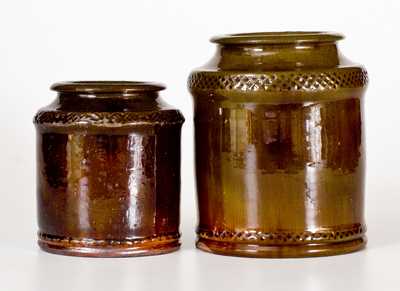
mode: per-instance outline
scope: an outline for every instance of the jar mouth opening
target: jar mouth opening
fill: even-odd
[[[262,32],[246,33],[230,34],[215,36],[211,38],[211,42],[224,45],[225,44],[231,45],[250,44],[285,44],[308,43],[312,43],[335,42],[344,38],[342,34],[332,32],[314,31],[285,31],[283,32]]]
[[[51,90],[56,91],[62,93],[120,93],[127,94],[131,93],[154,92],[163,90],[167,87],[160,83],[153,82],[135,81],[70,81],[66,82],[62,82],[56,83],[51,86]]]

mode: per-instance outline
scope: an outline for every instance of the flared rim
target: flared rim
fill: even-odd
[[[277,44],[300,43],[334,42],[342,39],[345,37],[341,34],[333,32],[313,31],[286,31],[284,32],[263,32],[247,33],[229,34],[216,36],[212,37],[210,41],[214,43],[221,44]]]
[[[167,87],[162,83],[139,81],[69,81],[67,82],[60,82],[56,83],[51,86],[51,90],[64,93],[127,93],[154,92],[163,90]]]

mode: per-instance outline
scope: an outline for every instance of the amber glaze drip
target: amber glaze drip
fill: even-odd
[[[364,205],[364,191],[363,100],[362,96],[366,81],[364,69],[343,61],[335,42],[342,37],[336,35],[291,33],[273,34],[267,33],[216,37],[212,40],[218,44],[216,55],[206,66],[193,72],[189,80],[189,87],[195,99],[195,132],[197,189],[199,206],[198,247],[203,250],[219,254],[258,257],[298,257],[339,254],[361,249],[365,244]]]

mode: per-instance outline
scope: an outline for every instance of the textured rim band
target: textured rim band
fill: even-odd
[[[340,69],[323,72],[313,72],[301,71],[297,72],[261,73],[240,73],[218,72],[193,72],[190,76],[188,82],[188,88],[192,90],[226,90],[231,91],[235,90],[243,92],[250,91],[284,92],[287,91],[302,91],[307,92],[333,90],[343,88],[361,88],[367,85],[368,81],[367,71],[362,68],[342,68]]]
[[[162,119],[160,119],[161,112],[151,112],[147,114],[139,114],[135,112],[73,112],[47,111],[39,112],[35,117],[34,124],[49,125],[73,126],[80,125],[90,125],[94,126],[99,125],[119,126],[124,125],[129,125],[148,124],[152,125],[156,124],[160,125],[169,124],[182,124],[184,119],[177,111],[172,110],[162,112],[163,116]],[[160,120],[157,123],[155,120]]]

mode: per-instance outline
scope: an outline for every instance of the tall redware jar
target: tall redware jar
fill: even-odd
[[[304,257],[340,254],[362,249],[366,243],[364,216],[364,183],[365,155],[364,142],[363,97],[367,82],[367,71],[361,66],[353,63],[341,55],[336,42],[342,39],[342,35],[320,32],[275,32],[228,35],[215,37],[211,41],[217,44],[215,56],[204,66],[192,72],[189,78],[188,85],[194,99],[197,191],[199,208],[199,218],[197,247],[205,251],[219,254],[255,257]]]
[[[34,119],[37,131],[37,194],[39,233],[39,245],[43,250],[54,253],[81,256],[112,257],[160,254],[176,250],[179,246],[180,157],[180,141],[181,127],[184,120],[180,112],[166,105],[160,98],[158,92],[164,89],[164,85],[141,82],[68,82],[53,85],[52,89],[58,92],[56,100],[50,105],[38,111]]]

